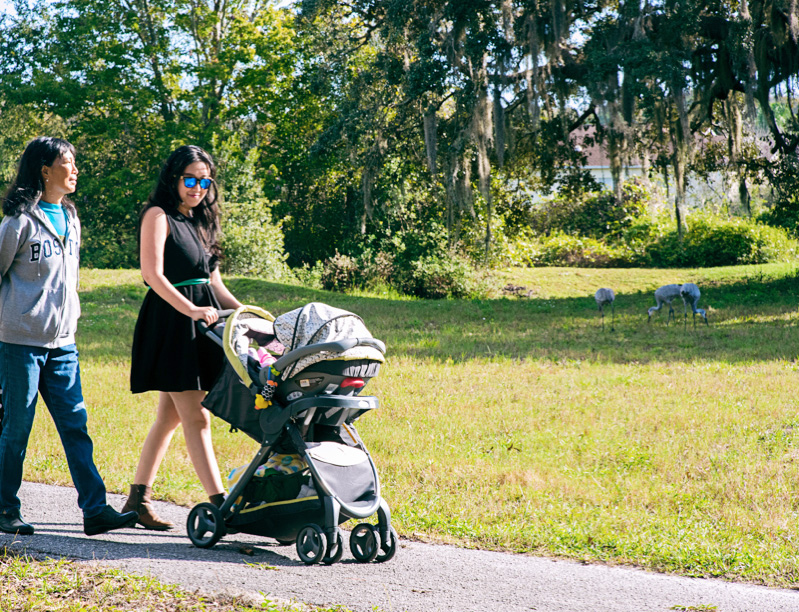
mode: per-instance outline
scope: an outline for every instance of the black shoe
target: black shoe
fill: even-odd
[[[106,505],[102,512],[98,515],[88,518],[84,518],[84,534],[91,536],[101,534],[113,530],[128,527],[132,527],[138,521],[138,513],[134,511],[124,513],[120,513],[110,506]]]
[[[28,535],[34,535],[34,527],[31,525],[23,521],[19,509],[5,514],[0,514],[0,531],[11,534]]]

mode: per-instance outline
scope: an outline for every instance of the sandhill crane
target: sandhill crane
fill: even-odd
[[[681,286],[680,290],[680,294],[683,300],[685,306],[684,319],[685,326],[687,326],[687,306],[690,304],[693,314],[693,323],[695,328],[696,322],[695,318],[698,313],[702,317],[707,325],[709,326],[705,310],[697,308],[698,301],[701,295],[700,291],[697,285],[692,283],[686,283]]]
[[[669,305],[669,313],[667,323],[674,317],[674,311],[671,303],[675,299],[681,296],[680,290],[682,286],[675,284],[668,284],[657,289],[654,294],[656,302],[656,306],[648,308],[648,322],[650,322],[652,313],[658,311],[660,311],[664,303]]]
[[[595,298],[597,305],[602,317],[602,328],[604,332],[604,306],[611,305],[612,315],[611,331],[614,331],[615,313],[614,300],[615,302],[615,295],[612,289],[608,288],[599,288],[595,294]]]

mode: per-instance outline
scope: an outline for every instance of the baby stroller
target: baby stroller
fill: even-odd
[[[362,521],[351,530],[350,551],[359,562],[388,561],[396,552],[398,537],[391,524],[389,507],[381,496],[377,470],[353,422],[379,405],[376,397],[359,395],[363,388],[378,371],[386,348],[382,342],[373,338],[357,315],[314,302],[276,318],[264,310],[251,305],[220,313],[220,323],[200,330],[225,349],[226,363],[222,373],[202,404],[211,412],[258,442],[261,446],[251,463],[231,472],[229,496],[221,507],[201,502],[191,510],[187,522],[188,535],[195,547],[212,548],[227,533],[241,532],[273,538],[284,545],[295,543],[299,558],[306,564],[338,562],[343,554],[343,541],[339,525],[350,519],[365,519],[377,513],[377,525]]]

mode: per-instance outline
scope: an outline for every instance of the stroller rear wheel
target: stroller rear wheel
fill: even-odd
[[[193,507],[189,514],[187,521],[187,532],[190,539],[194,545],[200,548],[211,548],[225,535],[226,530],[222,514],[217,506],[208,502],[204,502]]]
[[[325,556],[327,548],[327,539],[323,531],[318,525],[312,523],[304,526],[300,531],[296,539],[296,549],[299,557],[306,565],[310,565],[321,562]]]
[[[368,563],[374,560],[380,551],[378,535],[375,525],[368,523],[360,523],[353,528],[350,535],[350,549],[353,556],[358,562]]]

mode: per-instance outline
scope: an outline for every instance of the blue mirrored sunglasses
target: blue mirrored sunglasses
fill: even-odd
[[[182,178],[184,186],[187,188],[193,188],[199,183],[200,188],[204,190],[208,189],[212,185],[213,179],[209,178],[205,178],[199,179],[195,177],[190,177],[184,176],[180,178]]]

